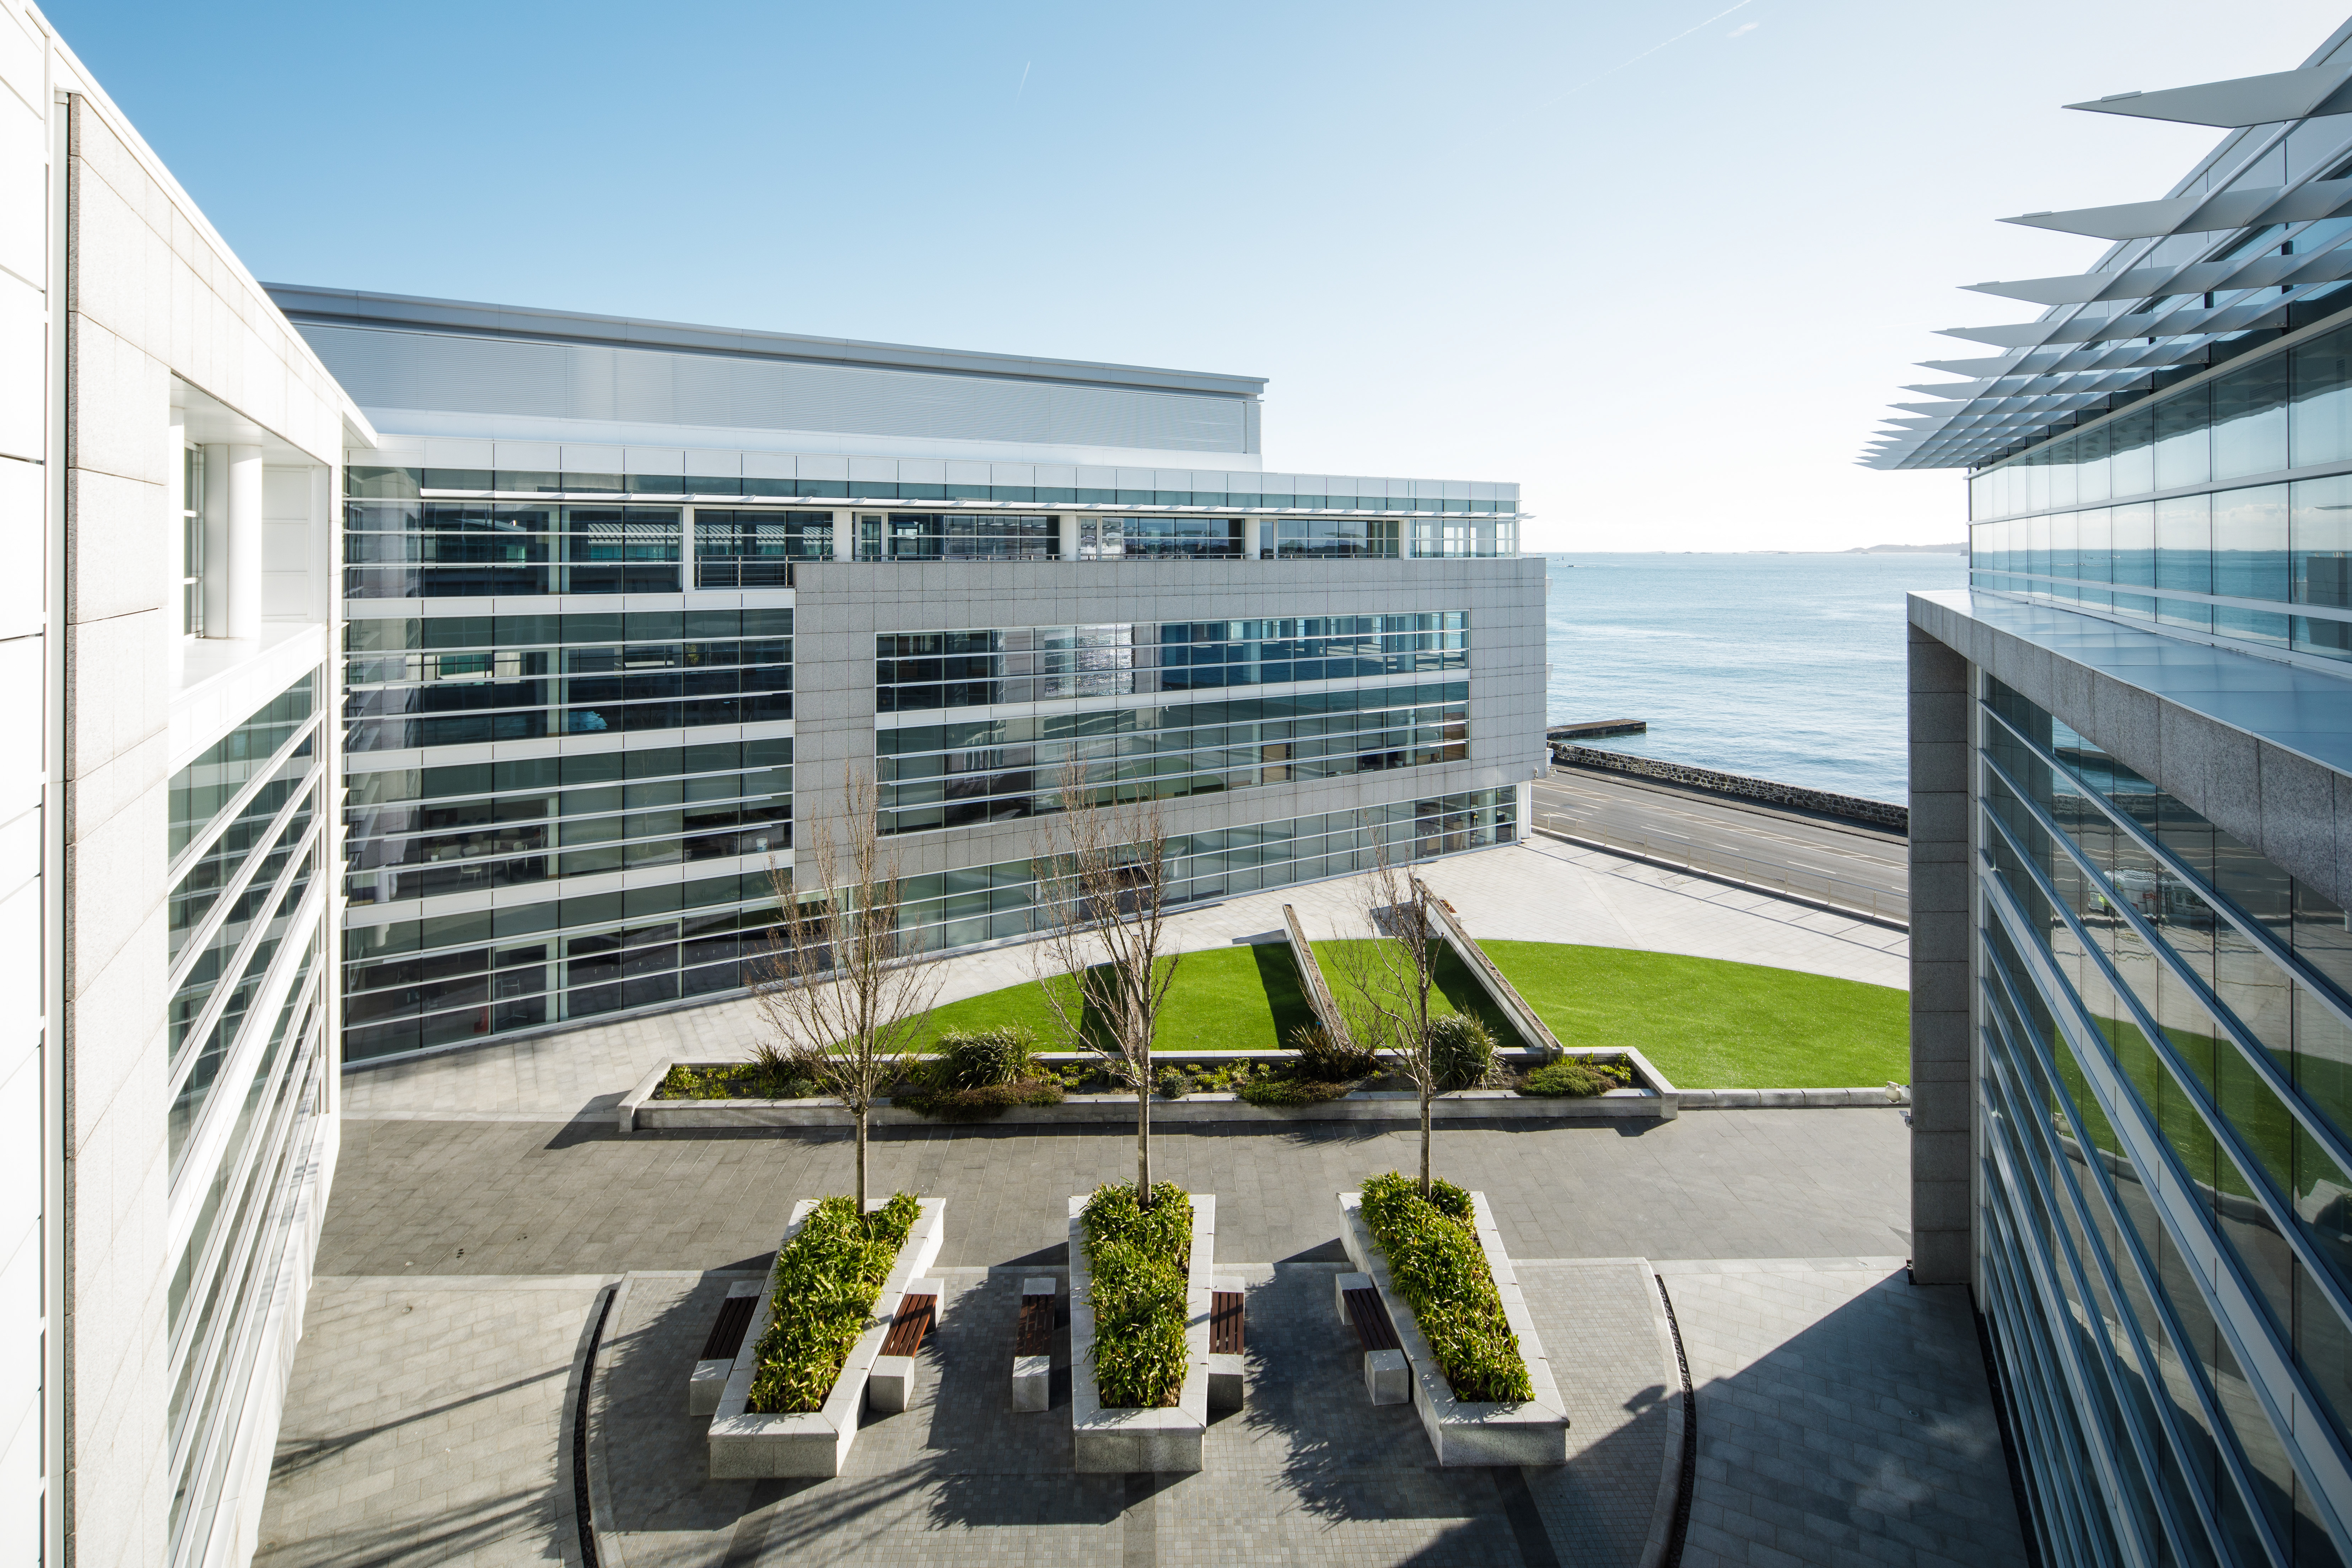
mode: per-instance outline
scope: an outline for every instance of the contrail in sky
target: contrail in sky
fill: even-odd
[[[1738,0],[1735,4],[1652,47],[1579,83],[1565,91],[1560,97],[1571,96],[1608,76],[1636,63],[1725,17],[1749,4],[1753,0]]]
[[[1024,71],[1019,85],[1016,89],[1016,104],[1020,100],[1025,89],[1025,83],[1031,68],[1032,62],[1024,62]]]

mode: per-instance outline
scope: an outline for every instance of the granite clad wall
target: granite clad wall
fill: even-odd
[[[1167,560],[998,563],[803,563],[795,568],[795,816],[838,813],[845,767],[870,773],[873,765],[877,632],[1469,610],[1471,759],[1395,773],[1270,785],[1168,804],[1171,832],[1202,831],[1455,792],[1523,784],[1544,763],[1544,561],[1534,558],[1453,561],[1233,562]],[[905,874],[919,875],[1024,858],[1039,848],[1033,827],[1009,822],[894,840]]]

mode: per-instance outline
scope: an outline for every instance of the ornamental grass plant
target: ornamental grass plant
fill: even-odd
[[[1167,1408],[1177,1405],[1189,1365],[1186,1304],[1192,1237],[1192,1212],[1189,1196],[1172,1182],[1154,1185],[1150,1208],[1141,1207],[1132,1184],[1106,1184],[1097,1188],[1081,1212],[1083,1247],[1091,1272],[1088,1302],[1095,1315],[1093,1358],[1100,1403],[1108,1408]]]
[[[1456,1398],[1468,1403],[1515,1403],[1533,1398],[1533,1384],[1475,1229],[1472,1201],[1464,1188],[1435,1181],[1430,1199],[1422,1197],[1417,1181],[1393,1171],[1365,1181],[1361,1193],[1361,1215]]]
[[[778,1257],[772,1278],[771,1321],[756,1348],[755,1370],[748,1402],[750,1412],[765,1415],[813,1412],[822,1408],[859,1337],[867,1331],[873,1308],[919,1212],[919,1199],[900,1191],[870,1214],[860,1215],[854,1199],[839,1194],[819,1202]]]

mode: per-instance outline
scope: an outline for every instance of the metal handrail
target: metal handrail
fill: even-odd
[[[1612,833],[1587,821],[1557,814],[1543,814],[1538,822],[1553,833],[1605,849],[1624,850],[1651,861],[1706,874],[1758,890],[1777,893],[1870,915],[1873,919],[1908,926],[1908,891],[1894,892],[1824,872],[1801,870],[1746,856],[1717,850],[1667,835]]]

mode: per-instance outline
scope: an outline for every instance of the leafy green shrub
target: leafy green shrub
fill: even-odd
[[[1496,1041],[1482,1021],[1465,1015],[1446,1015],[1430,1018],[1428,1029],[1430,1056],[1438,1091],[1446,1092],[1473,1087],[1483,1080],[1494,1062]]]
[[[1632,1085],[1631,1068],[1622,1063],[1601,1061],[1590,1058],[1565,1058],[1532,1070],[1517,1087],[1520,1095],[1534,1097],[1591,1097]]]
[[[785,1100],[815,1097],[819,1089],[814,1080],[792,1075],[788,1068],[781,1073],[755,1062],[698,1068],[682,1063],[672,1065],[656,1093],[656,1099],[673,1100],[762,1099]]]
[[[916,1196],[900,1191],[870,1215],[858,1215],[853,1198],[837,1195],[821,1200],[778,1257],[772,1277],[770,1324],[758,1344],[748,1409],[758,1414],[818,1411],[836,1383],[847,1355],[866,1330],[877,1299],[920,1209]]]
[[[1342,1098],[1352,1090],[1351,1083],[1326,1081],[1302,1076],[1269,1075],[1255,1076],[1242,1082],[1237,1092],[1245,1102],[1265,1107],[1301,1106]]]
[[[1422,1198],[1417,1182],[1393,1171],[1367,1180],[1361,1192],[1362,1215],[1457,1399],[1474,1403],[1524,1401],[1533,1396],[1532,1383],[1471,1221],[1472,1206],[1466,1191],[1438,1182],[1432,1199]]]
[[[1013,1106],[1045,1106],[1061,1103],[1066,1091],[1063,1083],[1053,1078],[1036,1078],[1004,1083],[962,1088],[919,1087],[892,1096],[892,1105],[904,1107],[929,1118],[952,1121],[971,1121],[992,1119]]]
[[[1094,1361],[1099,1398],[1105,1406],[1118,1408],[1169,1407],[1177,1404],[1187,1368],[1186,1301],[1192,1244],[1192,1210],[1189,1196],[1171,1182],[1153,1185],[1151,1208],[1140,1207],[1133,1185],[1107,1184],[1095,1191],[1081,1214],[1083,1246],[1091,1273],[1088,1300],[1095,1315]]]
[[[980,1089],[1009,1084],[1034,1076],[1032,1065],[1036,1047],[1035,1036],[1016,1025],[983,1030],[950,1030],[940,1035],[935,1045],[933,1073],[939,1088],[949,1089]]]
[[[1286,1037],[1286,1044],[1299,1053],[1298,1075],[1322,1082],[1341,1082],[1360,1079],[1372,1074],[1379,1065],[1376,1053],[1343,1038],[1335,1038],[1320,1022],[1297,1025]]]
[[[1153,1082],[1156,1091],[1165,1098],[1175,1099],[1193,1091],[1193,1079],[1189,1073],[1173,1065],[1165,1065],[1157,1068],[1153,1076]]]

